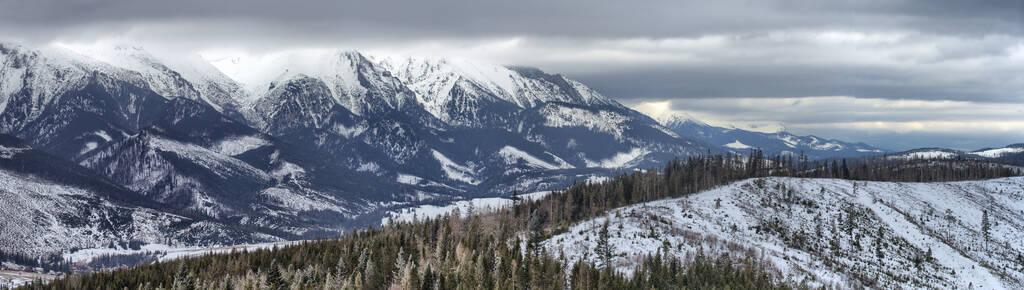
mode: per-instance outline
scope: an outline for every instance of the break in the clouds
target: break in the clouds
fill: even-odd
[[[132,42],[157,53],[200,53],[212,59],[240,54],[256,55],[305,48],[342,48],[401,54],[466,57],[507,64],[530,65],[571,76],[627,104],[666,103],[670,109],[724,124],[750,125],[784,123],[789,130],[851,140],[861,140],[896,149],[926,146],[945,146],[969,149],[1024,141],[1024,21],[1024,1],[832,1],[812,3],[801,1],[434,1],[218,1],[0,0],[0,36],[6,40],[37,44],[84,45],[100,42]]]
[[[884,148],[898,150],[941,145],[956,149],[971,150],[1003,144],[1020,143],[1024,138],[1024,106],[963,101],[893,100],[877,98],[857,98],[846,96],[775,98],[723,98],[656,101],[639,101],[628,104],[635,109],[653,116],[663,116],[674,113],[685,114],[713,125],[768,132],[784,130],[799,134],[809,134],[849,141],[862,141]]]

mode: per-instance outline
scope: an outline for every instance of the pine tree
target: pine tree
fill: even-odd
[[[185,268],[185,263],[181,262],[175,276],[173,283],[173,289],[178,290],[189,290],[196,289],[195,282],[189,272]]]
[[[279,268],[278,264],[276,259],[271,262],[271,264],[267,272],[266,276],[266,280],[269,289],[277,290],[286,288],[287,284],[282,277]]]
[[[224,285],[223,288],[227,290],[230,290],[234,288],[234,287],[232,284],[232,280],[230,275],[226,275],[225,278],[223,285]]]
[[[989,215],[987,210],[983,210],[982,221],[982,231],[985,242],[986,251],[987,250],[990,237],[990,233],[991,225]]]
[[[345,261],[346,253],[342,251],[342,253],[339,257],[335,273],[336,280],[335,281],[335,287],[340,288],[345,284],[346,278],[346,268]]]
[[[404,252],[404,248],[399,248],[399,253],[398,253],[394,267],[394,272],[392,276],[392,280],[391,285],[400,287],[403,285],[403,281],[408,276],[406,275],[407,269],[407,263]]]
[[[612,264],[611,261],[615,251],[614,246],[609,242],[610,237],[609,228],[608,230],[609,224],[608,220],[605,220],[604,224],[603,224],[599,233],[598,240],[596,246],[595,252],[600,260],[602,267],[606,268],[610,268]]]

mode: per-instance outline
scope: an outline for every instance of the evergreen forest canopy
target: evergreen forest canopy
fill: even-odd
[[[48,283],[37,282],[22,287],[53,289],[404,289],[548,289],[559,288],[588,289],[751,288],[764,289],[801,287],[783,283],[784,279],[769,263],[755,258],[736,259],[728,255],[699,254],[684,260],[657,254],[647,258],[629,275],[615,271],[606,261],[613,251],[607,244],[608,229],[603,227],[595,252],[601,257],[597,263],[564,261],[559,254],[546,252],[539,244],[549,237],[567,231],[573,224],[603,215],[610,209],[649,201],[686,196],[744,179],[774,176],[882,181],[930,182],[984,179],[1022,175],[1020,168],[967,159],[943,160],[883,159],[877,158],[813,162],[798,156],[766,156],[754,149],[746,158],[735,154],[692,157],[670,161],[663,169],[622,173],[601,183],[578,183],[537,200],[518,200],[511,208],[483,213],[472,210],[463,217],[457,212],[435,219],[389,223],[381,228],[371,228],[335,238],[311,241],[274,250],[241,251],[146,264],[134,268],[67,276]]]

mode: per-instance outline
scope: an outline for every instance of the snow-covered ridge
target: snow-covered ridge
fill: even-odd
[[[640,158],[649,153],[649,151],[643,148],[633,148],[629,151],[617,153],[609,158],[597,161],[593,161],[588,159],[584,160],[588,167],[608,168],[610,169],[627,167],[630,164]]]
[[[214,169],[217,174],[225,174],[222,176],[239,175],[243,175],[256,176],[268,180],[272,179],[266,173],[246,163],[202,147],[161,137],[153,137],[151,139],[155,150],[167,151],[177,153],[180,157],[188,159],[198,164],[202,164],[208,168]]]
[[[879,288],[950,288],[1019,289],[1024,285],[1024,266],[1017,259],[1024,249],[1024,176],[980,181],[930,183],[859,182],[833,179],[766,178],[746,180],[683,198],[669,199],[610,210],[606,216],[581,223],[543,243],[549,252],[564,252],[568,261],[580,259],[595,261],[592,251],[598,239],[596,235],[603,222],[609,221],[616,253],[613,263],[619,271],[629,272],[641,256],[660,252],[679,257],[693,256],[697,251],[744,256],[743,250],[752,250],[784,273],[785,279],[814,286],[836,285],[856,288],[859,284]],[[990,239],[986,244],[982,229],[983,211],[987,211],[992,224]]]
[[[517,164],[520,160],[524,161],[529,165],[537,168],[548,169],[562,169],[575,168],[562,159],[549,153],[548,154],[554,158],[557,164],[550,163],[512,146],[505,146],[497,152],[504,160],[506,164]]]
[[[561,106],[548,106],[541,110],[545,118],[544,126],[559,128],[568,127],[582,127],[599,132],[606,133],[621,139],[623,135],[623,130],[627,128],[625,122],[629,121],[630,118],[615,112],[603,110],[591,111],[593,110]]]
[[[949,159],[954,158],[959,155],[957,152],[949,150],[933,149],[929,149],[925,150],[917,150],[889,156],[886,158],[893,159],[904,159],[908,160],[923,159]]]
[[[731,143],[730,143],[723,145],[723,146],[734,149],[745,149],[754,148],[751,146],[747,145],[743,143],[738,140],[736,140]]]
[[[481,183],[473,177],[476,175],[475,169],[470,164],[469,166],[456,163],[442,153],[432,149],[432,156],[440,163],[443,170],[448,178],[475,185]]]
[[[996,158],[1001,157],[1007,154],[1020,153],[1024,152],[1024,147],[1003,147],[1005,148],[1000,148],[977,151],[968,153],[971,154],[989,158]]]
[[[222,140],[215,144],[213,150],[224,155],[232,156],[244,153],[254,149],[256,149],[269,144],[267,140],[254,136],[236,136]]]
[[[6,146],[0,145],[0,158],[7,159],[11,159],[16,155],[31,149],[31,148],[27,147],[11,146]]]
[[[385,225],[392,221],[403,221],[408,222],[416,220],[420,220],[437,218],[442,216],[452,214],[457,210],[460,217],[466,217],[471,212],[480,213],[489,212],[506,208],[512,206],[516,201],[510,198],[495,197],[493,198],[478,198],[467,200],[460,200],[444,205],[422,205],[389,212],[387,216],[382,219],[381,224]],[[550,194],[550,191],[537,192],[522,194],[515,197],[524,200],[538,200]]]

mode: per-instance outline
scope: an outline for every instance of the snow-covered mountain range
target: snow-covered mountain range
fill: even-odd
[[[757,132],[734,128],[726,128],[713,126],[682,114],[675,114],[659,117],[659,121],[667,128],[682,136],[693,138],[739,152],[745,152],[755,148],[763,150],[765,154],[774,155],[796,155],[803,154],[810,159],[859,157],[883,154],[890,151],[862,143],[853,143],[813,136],[799,136],[783,131],[772,133]]]
[[[121,188],[116,197],[144,200],[154,210],[178,213],[185,218],[243,226],[268,239],[309,237],[329,234],[367,224],[376,224],[387,210],[420,204],[557,189],[575,181],[635,168],[658,166],[678,156],[724,151],[701,141],[678,135],[647,116],[626,107],[569,78],[532,68],[499,66],[460,60],[378,57],[347,51],[296,52],[254,60],[236,59],[208,62],[200,58],[164,60],[138,47],[126,46],[103,49],[32,48],[0,43],[0,133],[14,135],[36,149],[77,164]]]

